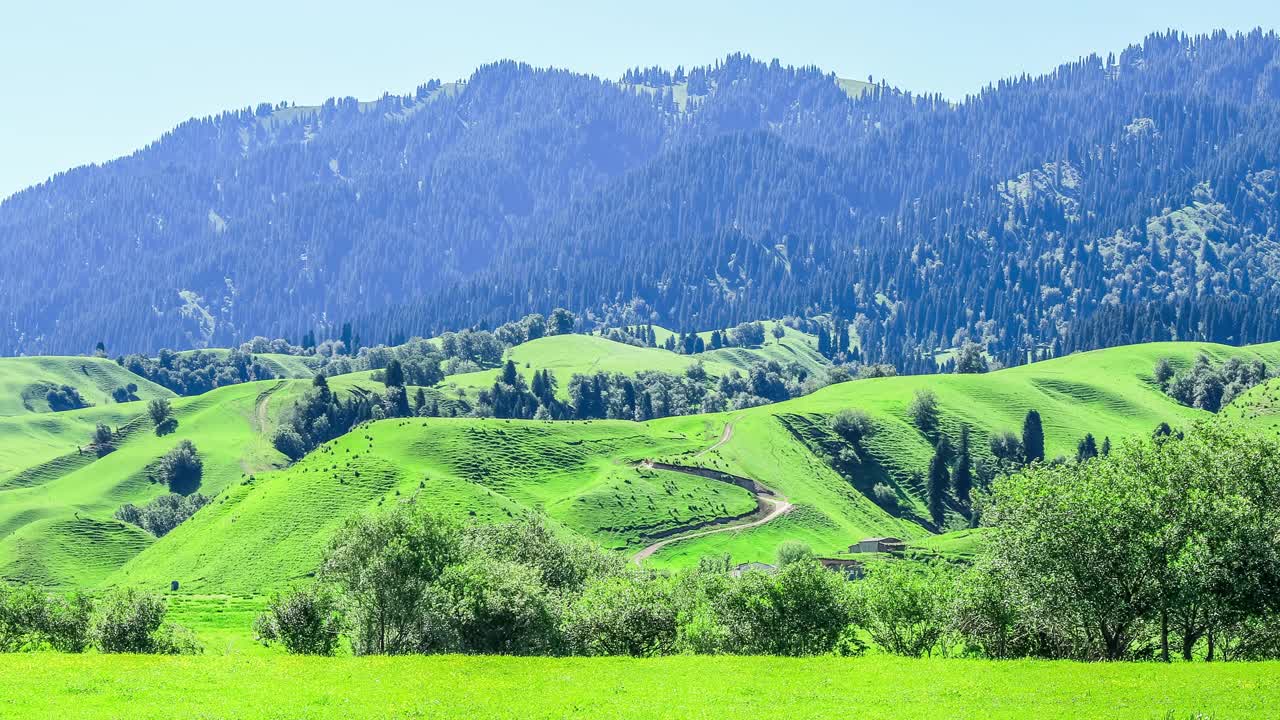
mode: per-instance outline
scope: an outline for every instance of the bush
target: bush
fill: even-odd
[[[890,653],[911,657],[931,655],[948,628],[948,616],[954,582],[941,567],[935,566],[920,568],[897,562],[883,562],[869,565],[866,577],[856,584],[868,633],[878,646]]]
[[[1023,460],[1024,450],[1021,440],[1012,431],[1001,431],[992,435],[989,442],[989,448],[993,456],[1003,462],[1013,464],[1021,464]]]
[[[307,446],[305,441],[295,429],[286,426],[277,429],[272,439],[272,443],[275,448],[291,460],[298,460],[307,452]]]
[[[692,585],[685,590],[686,599],[679,632],[682,649],[693,652],[799,656],[822,654],[845,648],[857,615],[848,584],[840,575],[827,571],[814,560],[791,563],[774,575],[749,571],[740,577],[691,575],[686,581]]]
[[[171,493],[156,498],[140,508],[131,504],[127,504],[118,509],[113,516],[117,519],[136,525],[156,537],[161,537],[191,517],[197,511],[211,501],[208,497],[198,493],[185,496],[175,493]]]
[[[812,561],[814,557],[813,551],[809,545],[801,541],[791,540],[780,544],[776,552],[776,559],[778,567],[784,567],[796,562],[801,562]]]
[[[908,414],[915,426],[924,434],[930,436],[937,430],[939,419],[939,413],[937,397],[933,391],[925,389],[916,390],[914,397],[908,406]]]
[[[295,654],[328,656],[333,654],[338,642],[341,628],[341,618],[336,595],[325,585],[315,585],[289,594],[272,596],[266,611],[257,618],[254,625],[255,637],[266,646],[275,641],[281,643],[288,652]]]
[[[93,606],[91,598],[78,592],[69,596],[50,595],[31,587],[10,587],[0,582],[0,652],[50,649],[66,652],[82,652],[87,646],[89,619]]]
[[[141,593],[133,589],[115,590],[105,597],[94,615],[90,632],[95,648],[104,653],[177,654],[198,654],[203,650],[190,631],[166,621],[167,602],[159,596]]]
[[[90,406],[77,389],[66,384],[56,388],[50,389],[46,394],[46,400],[51,410],[57,412],[84,408]]]
[[[678,609],[674,583],[668,578],[629,574],[600,578],[588,584],[581,595],[568,607],[562,621],[562,630],[569,652],[582,655],[627,655],[635,657],[657,656],[673,652],[676,646]]]
[[[884,483],[875,483],[872,489],[873,500],[882,508],[890,512],[897,511],[899,506],[898,496],[892,487]]]
[[[869,414],[859,409],[846,409],[838,412],[830,419],[830,426],[831,430],[849,442],[858,445],[866,438],[871,437],[875,431],[873,422]]]
[[[190,493],[200,486],[203,472],[203,464],[193,443],[184,439],[173,449],[160,459],[159,466],[161,480],[167,484],[172,492],[183,494]]]
[[[458,651],[469,653],[526,655],[551,654],[560,645],[557,635],[558,619],[554,601],[540,581],[540,573],[530,566],[489,558],[477,557],[449,567],[442,574],[436,589],[438,602],[443,604],[443,615],[448,619],[452,636],[456,638]]]

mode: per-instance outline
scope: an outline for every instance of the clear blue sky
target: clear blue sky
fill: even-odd
[[[0,24],[0,198],[64,169],[129,153],[185,119],[271,100],[313,104],[331,96],[375,97],[385,91],[404,92],[433,77],[450,80],[466,77],[479,64],[506,57],[616,78],[631,65],[703,65],[736,50],[792,64],[815,64],[845,77],[885,79],[901,87],[959,98],[992,80],[1025,71],[1039,72],[1092,51],[1118,50],[1151,32],[1172,27],[1189,32],[1280,27],[1280,2],[1104,0],[956,2],[757,0],[718,1],[544,2],[325,0],[297,3],[276,0],[193,2],[174,0],[39,0],[5,3]]]

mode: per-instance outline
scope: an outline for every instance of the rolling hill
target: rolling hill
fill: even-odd
[[[0,417],[47,412],[51,410],[45,394],[62,386],[74,387],[90,405],[99,406],[115,403],[111,393],[132,384],[137,386],[136,396],[142,401],[158,397],[174,397],[171,391],[135,375],[108,359],[92,357],[35,357],[31,358],[0,358]]]
[[[917,390],[931,389],[939,400],[941,432],[954,439],[963,423],[972,429],[975,459],[990,458],[986,440],[994,433],[1019,429],[1025,412],[1036,408],[1044,419],[1048,456],[1071,455],[1084,432],[1116,440],[1148,433],[1160,422],[1183,423],[1208,414],[1176,403],[1154,384],[1151,371],[1161,357],[1186,367],[1200,355],[1280,363],[1280,343],[1239,348],[1201,343],[1156,343],[1089,352],[986,374],[889,377],[845,382],[787,402],[719,414],[673,417],[641,423],[622,421],[528,421],[458,418],[391,418],[359,426],[290,466],[266,438],[309,384],[301,379],[247,383],[172,401],[180,424],[172,435],[156,436],[139,403],[0,419],[0,572],[5,577],[61,587],[124,583],[160,588],[176,580],[185,592],[257,594],[311,573],[328,534],[347,516],[415,498],[441,510],[482,521],[533,511],[543,513],[556,525],[631,555],[660,540],[671,539],[644,562],[660,567],[688,565],[707,553],[729,553],[735,561],[769,561],[783,540],[803,540],[823,555],[838,555],[853,541],[869,535],[899,535],[925,550],[964,550],[973,540],[963,532],[932,541],[938,529],[960,530],[966,521],[952,508],[942,529],[928,522],[920,479],[932,451],[931,443],[908,420],[906,408]],[[148,480],[148,467],[184,437],[196,443],[206,467],[201,493],[217,496],[212,504],[159,540],[111,518],[116,508],[166,492]],[[73,446],[99,420],[122,427],[119,449],[101,458],[79,453]],[[875,429],[857,448],[829,430],[829,417],[845,408],[863,410]],[[565,364],[607,362],[584,351],[602,341],[615,346],[621,368],[639,348],[572,335],[559,348],[577,353]],[[1266,384],[1241,396],[1223,413],[1261,412],[1276,390]],[[365,373],[329,379],[335,392],[380,392]],[[551,343],[532,343],[515,354],[548,362]],[[873,491],[877,484],[891,488],[898,507],[886,510]],[[787,511],[747,528],[768,509],[765,501],[789,504]],[[709,529],[716,531],[684,540],[680,537]]]

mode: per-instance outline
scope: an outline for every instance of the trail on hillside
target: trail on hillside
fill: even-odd
[[[741,523],[735,523],[707,529],[696,529],[660,540],[649,545],[635,554],[632,559],[636,565],[640,565],[648,558],[665,546],[675,542],[725,532],[734,532],[761,526],[782,516],[794,507],[786,498],[778,496],[760,483],[755,482],[756,488],[753,492],[757,503],[756,515],[761,515],[756,519]],[[725,427],[720,439],[713,445],[697,453],[694,458],[718,449],[733,437],[733,425],[730,421]],[[671,472],[679,472],[696,477],[705,478],[709,475],[697,472],[698,468],[683,469],[676,466],[664,464],[662,469]],[[700,525],[704,527],[723,521],[709,521]],[[652,461],[646,461],[642,466],[653,467]]]
[[[700,457],[716,450],[733,438],[733,421],[727,422],[718,441],[712,445],[696,453],[693,457]]]
[[[286,385],[286,381],[282,380],[271,387],[259,394],[256,401],[255,415],[259,432],[265,434],[267,428],[270,420],[269,415],[269,402],[272,395]]]

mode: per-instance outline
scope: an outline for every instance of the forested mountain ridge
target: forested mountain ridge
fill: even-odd
[[[315,109],[269,106],[189,122],[130,158],[67,173],[0,203],[0,353],[83,352],[99,339],[120,351],[235,343],[254,335],[333,334],[333,324],[353,318],[366,340],[504,321],[560,305],[612,324],[647,321],[700,329],[784,314],[829,314],[854,324],[861,358],[915,370],[931,367],[933,351],[973,338],[1009,364],[1040,353],[1170,338],[1248,343],[1280,337],[1277,276],[1280,166],[1280,37],[1259,31],[1246,35],[1154,35],[1114,57],[1087,57],[1042,76],[1004,80],[959,103],[876,85],[853,92],[831,74],[733,56],[709,68],[634,71],[620,82],[506,62],[480,68],[465,84],[428,83],[410,95],[363,103],[335,100]]]

